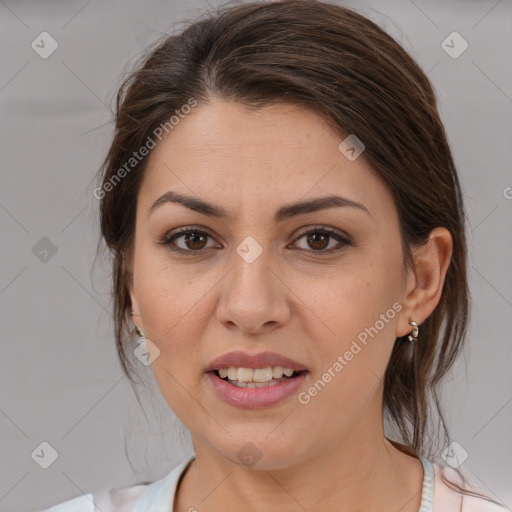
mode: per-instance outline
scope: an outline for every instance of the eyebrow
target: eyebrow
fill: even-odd
[[[276,212],[273,220],[277,223],[289,218],[330,208],[337,207],[352,207],[364,212],[371,218],[370,212],[362,203],[340,196],[331,195],[306,201],[302,201],[282,206]],[[173,191],[168,191],[162,195],[153,203],[148,212],[148,217],[158,208],[167,203],[178,203],[194,211],[207,216],[229,220],[231,217],[224,208],[196,197],[184,195]]]

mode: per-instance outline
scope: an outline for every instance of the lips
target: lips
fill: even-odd
[[[207,381],[217,396],[224,402],[234,407],[246,409],[257,409],[270,407],[290,399],[296,394],[305,381],[308,371],[304,365],[287,357],[271,352],[262,352],[255,354],[239,351],[235,351],[223,355],[215,359],[205,369]],[[232,373],[236,368],[238,379],[246,380],[244,376],[248,369],[260,370],[265,368],[267,373],[271,370],[280,375],[286,368],[286,372],[293,370],[292,376],[273,379],[269,381],[270,375],[266,375],[267,383],[262,383],[231,381],[227,378],[221,378],[218,372],[223,369],[229,369]]]
[[[258,409],[272,407],[291,399],[298,394],[299,390],[304,384],[308,371],[303,371],[299,372],[296,377],[291,378],[267,387],[258,387],[250,389],[233,385],[220,378],[214,371],[205,374],[208,382],[215,395],[225,403],[236,408],[249,409]]]
[[[290,368],[298,372],[300,371],[307,370],[307,367],[300,363],[289,358],[273,352],[262,352],[255,354],[251,354],[247,352],[239,351],[233,351],[220,356],[211,362],[205,369],[205,373],[211,372],[223,368],[235,367],[259,369],[269,367],[275,367],[280,366],[284,368]]]

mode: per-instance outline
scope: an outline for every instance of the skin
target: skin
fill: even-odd
[[[362,156],[351,162],[337,148],[342,139],[312,110],[283,103],[252,112],[241,105],[216,98],[199,105],[156,146],[138,196],[134,250],[129,256],[130,290],[135,324],[161,352],[150,367],[165,400],[191,433],[196,457],[180,482],[173,510],[244,511],[384,511],[417,512],[420,506],[423,471],[421,461],[396,449],[384,437],[382,401],[383,377],[396,337],[411,333],[411,319],[421,325],[438,304],[451,255],[452,241],[448,230],[436,227],[426,245],[414,249],[415,271],[404,268],[397,212],[390,192]],[[403,307],[331,381],[306,406],[299,403],[296,395],[265,409],[245,410],[225,404],[214,392],[202,370],[215,358],[232,350],[278,352],[303,364],[310,370],[301,391],[307,390],[350,346],[359,333],[373,324],[397,302]],[[334,192],[364,204],[371,215],[352,207],[335,207],[274,223],[273,213],[284,204],[330,195]],[[223,207],[233,218],[221,220],[193,211],[180,204],[166,203],[148,216],[149,207],[162,194],[170,190],[200,198]],[[156,243],[175,228],[192,225],[206,231],[211,237],[187,245],[183,236],[174,243],[189,252],[205,247],[203,255],[180,255]],[[355,245],[340,246],[334,238],[313,247],[298,229],[326,226],[349,236]],[[249,264],[235,250],[248,235],[258,241],[263,253]],[[245,467],[236,455],[249,440],[262,455],[255,467]],[[341,252],[325,252],[339,246]]]

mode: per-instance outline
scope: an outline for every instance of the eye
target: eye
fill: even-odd
[[[211,248],[206,245],[207,239],[212,237],[205,231],[200,229],[188,227],[184,227],[165,235],[162,239],[157,242],[160,245],[167,247],[170,251],[189,255],[201,253],[205,250]]]
[[[302,233],[298,240],[305,238],[306,244],[313,249],[307,247],[301,249],[309,252],[324,253],[328,253],[337,252],[345,249],[345,246],[354,245],[353,242],[339,232],[329,228],[323,227],[308,230]],[[328,248],[333,239],[338,242],[338,246]]]

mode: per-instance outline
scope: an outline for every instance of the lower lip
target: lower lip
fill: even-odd
[[[283,401],[296,393],[298,389],[304,381],[306,376],[307,371],[303,371],[295,377],[270,386],[257,388],[244,388],[233,385],[222,379],[213,372],[206,373],[209,380],[212,384],[216,392],[222,400],[230,405],[241,408],[252,409],[267,407]]]

